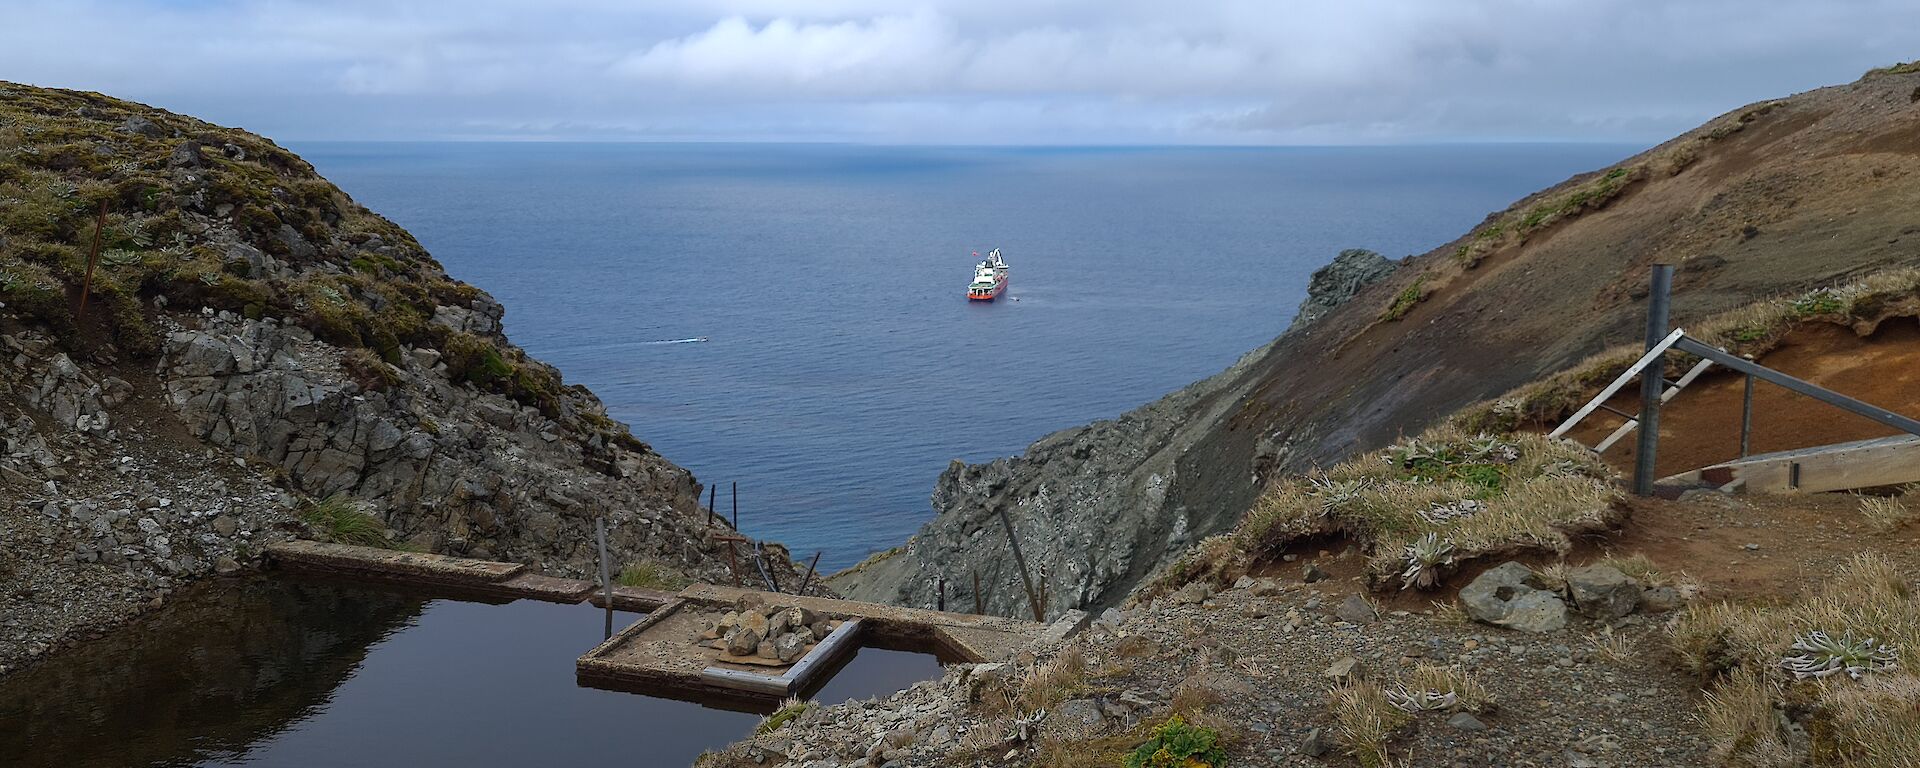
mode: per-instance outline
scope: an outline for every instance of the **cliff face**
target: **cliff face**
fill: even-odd
[[[607,516],[613,553],[623,561],[655,560],[717,578],[725,562],[699,534],[698,484],[610,419],[598,399],[512,345],[501,332],[502,307],[483,292],[452,279],[406,232],[354,203],[297,157],[252,134],[97,95],[0,83],[0,440],[0,635],[0,671],[210,571],[242,567],[265,541],[297,534],[300,499],[342,495],[360,500],[393,539],[424,550],[533,562],[553,572],[585,576],[593,563],[592,520]],[[87,259],[101,212],[100,258],[88,279]]]
[[[1920,72],[1891,72],[1736,110],[1646,152],[1518,201],[1460,238],[1412,260],[1331,310],[1310,299],[1302,314],[1318,319],[1251,353],[1228,370],[1116,419],[1047,436],[1020,456],[979,466],[954,465],[941,475],[932,497],[938,516],[904,546],[834,578],[837,589],[859,599],[931,605],[933,576],[947,576],[950,602],[971,601],[971,572],[979,573],[990,611],[1016,616],[1027,609],[996,509],[1008,510],[1028,561],[1047,570],[1051,609],[1116,604],[1138,582],[1198,538],[1226,530],[1247,510],[1265,478],[1322,466],[1420,430],[1464,405],[1491,397],[1642,334],[1646,273],[1653,263],[1677,264],[1673,321],[1680,324],[1766,296],[1824,285],[1899,264],[1920,263],[1920,120]]]

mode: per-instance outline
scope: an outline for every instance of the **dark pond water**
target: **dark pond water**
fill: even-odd
[[[521,601],[500,605],[457,601],[375,587],[282,579],[207,584],[154,616],[0,683],[0,766],[409,766],[437,765],[490,766],[560,765],[615,761],[623,765],[687,765],[702,751],[737,741],[759,722],[756,715],[576,685],[573,660],[602,640],[604,613],[590,606]],[[865,648],[813,698],[827,704],[889,693],[940,673],[932,656]],[[637,620],[638,614],[618,614],[616,627]]]

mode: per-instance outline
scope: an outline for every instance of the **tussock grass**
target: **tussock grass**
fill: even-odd
[[[1085,689],[1088,673],[1087,663],[1083,652],[1078,645],[1073,645],[1027,669],[1021,677],[1014,701],[1020,712],[1027,713],[1047,708],[1071,698]]]
[[[619,585],[671,592],[678,592],[693,583],[694,579],[676,568],[656,561],[642,561],[625,565],[615,580]]]
[[[1876,531],[1884,533],[1899,529],[1914,521],[1920,515],[1910,508],[1900,499],[1876,496],[1861,496],[1859,501],[1860,511],[1862,515]]]
[[[347,496],[338,494],[318,501],[309,500],[299,511],[299,516],[316,534],[333,543],[393,549],[397,545],[387,537],[385,525],[364,511],[362,503]]]
[[[1393,765],[1388,743],[1411,722],[1411,716],[1395,707],[1378,684],[1364,680],[1329,691],[1329,712],[1334,721],[1332,734],[1337,742],[1365,768],[1382,768]]]
[[[1775,606],[1739,606],[1724,603],[1693,608],[1681,616],[1673,630],[1674,649],[1692,670],[1717,681],[1700,717],[1728,762],[1738,765],[1801,764],[1861,766],[1865,768],[1906,768],[1920,764],[1920,711],[1914,707],[1920,684],[1913,671],[1920,662],[1920,600],[1903,574],[1885,559],[1862,554],[1837,571],[1816,593],[1791,604]],[[1796,639],[1814,631],[1872,639],[1898,647],[1897,665],[1863,674],[1858,681],[1843,675],[1798,681],[1781,668]],[[1803,741],[1783,727],[1782,713],[1799,722],[1809,738]]]
[[[1604,626],[1597,632],[1591,633],[1586,639],[1587,646],[1597,657],[1612,663],[1624,663],[1633,657],[1633,645],[1622,635],[1618,633],[1610,626]]]
[[[1685,326],[1689,335],[1736,354],[1756,358],[1775,348],[1788,333],[1804,324],[1820,322],[1848,326],[1861,333],[1870,332],[1888,318],[1920,315],[1920,268],[1907,267],[1883,271],[1849,283],[1799,294],[1765,299]],[[1625,344],[1600,352],[1570,369],[1520,387],[1496,399],[1461,410],[1448,420],[1455,426],[1468,431],[1509,432],[1530,425],[1549,425],[1566,417],[1641,356],[1643,349]],[[1698,361],[1693,356],[1671,353],[1668,359],[1682,369]]]
[[[1456,701],[1447,711],[1465,711],[1477,713],[1487,711],[1495,702],[1493,695],[1482,685],[1463,669],[1456,666],[1421,664],[1399,676],[1398,683],[1400,691],[1411,693],[1451,694]]]
[[[1431,603],[1430,615],[1433,620],[1443,625],[1457,627],[1463,627],[1471,624],[1471,620],[1457,601],[1449,600],[1447,601],[1435,601]]]
[[[1151,584],[1146,594],[1157,594],[1202,577],[1224,587],[1260,558],[1276,556],[1291,542],[1306,537],[1342,534],[1356,542],[1368,554],[1368,575],[1371,585],[1432,586],[1459,561],[1491,554],[1532,550],[1564,554],[1572,548],[1567,534],[1604,528],[1613,520],[1619,492],[1612,483],[1613,471],[1578,444],[1525,433],[1494,438],[1443,426],[1379,452],[1359,456],[1320,474],[1282,479],[1264,493],[1234,531],[1204,540]],[[1412,569],[1429,534],[1448,551],[1448,556]]]

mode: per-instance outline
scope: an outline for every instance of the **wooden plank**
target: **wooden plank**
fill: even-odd
[[[616,584],[612,590],[612,600],[614,609],[624,611],[648,612],[675,600],[677,596],[673,593],[650,589]],[[606,608],[606,600],[603,595],[596,593],[589,595],[588,600],[597,607]]]
[[[1684,484],[1741,482],[1747,491],[1766,493],[1805,493],[1839,491],[1920,482],[1920,437],[1901,435],[1891,437],[1822,446],[1758,455],[1677,475],[1663,482]],[[1795,481],[1795,464],[1799,467],[1797,485]]]
[[[1684,330],[1677,328],[1664,339],[1647,352],[1589,402],[1550,433],[1548,437],[1561,437],[1610,398],[1669,348],[1684,337]]]

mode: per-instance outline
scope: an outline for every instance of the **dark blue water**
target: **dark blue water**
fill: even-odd
[[[201,583],[137,623],[0,681],[0,767],[17,768],[312,766],[371,768],[426,766],[680,766],[751,734],[761,717],[682,701],[583,687],[576,682],[575,658],[603,641],[604,613],[594,607],[523,601],[491,606],[369,586],[273,578]],[[933,656],[864,647],[809,699],[826,705],[889,694],[943,672]],[[642,617],[619,613],[616,627]]]
[[[314,144],[294,147],[358,200],[410,230],[457,276],[503,300],[513,340],[597,392],[639,437],[710,484],[740,483],[743,527],[838,568],[906,539],[931,513],[927,498],[934,479],[951,459],[978,461],[1014,454],[1048,432],[1120,413],[1222,368],[1285,329],[1313,271],[1344,247],[1368,247],[1397,258],[1445,242],[1521,195],[1631,154],[1633,147],[1578,145],[1243,149],[1030,149],[865,147],[832,145]],[[975,252],[1001,247],[1012,268],[1009,294],[990,306],[964,301]]]

